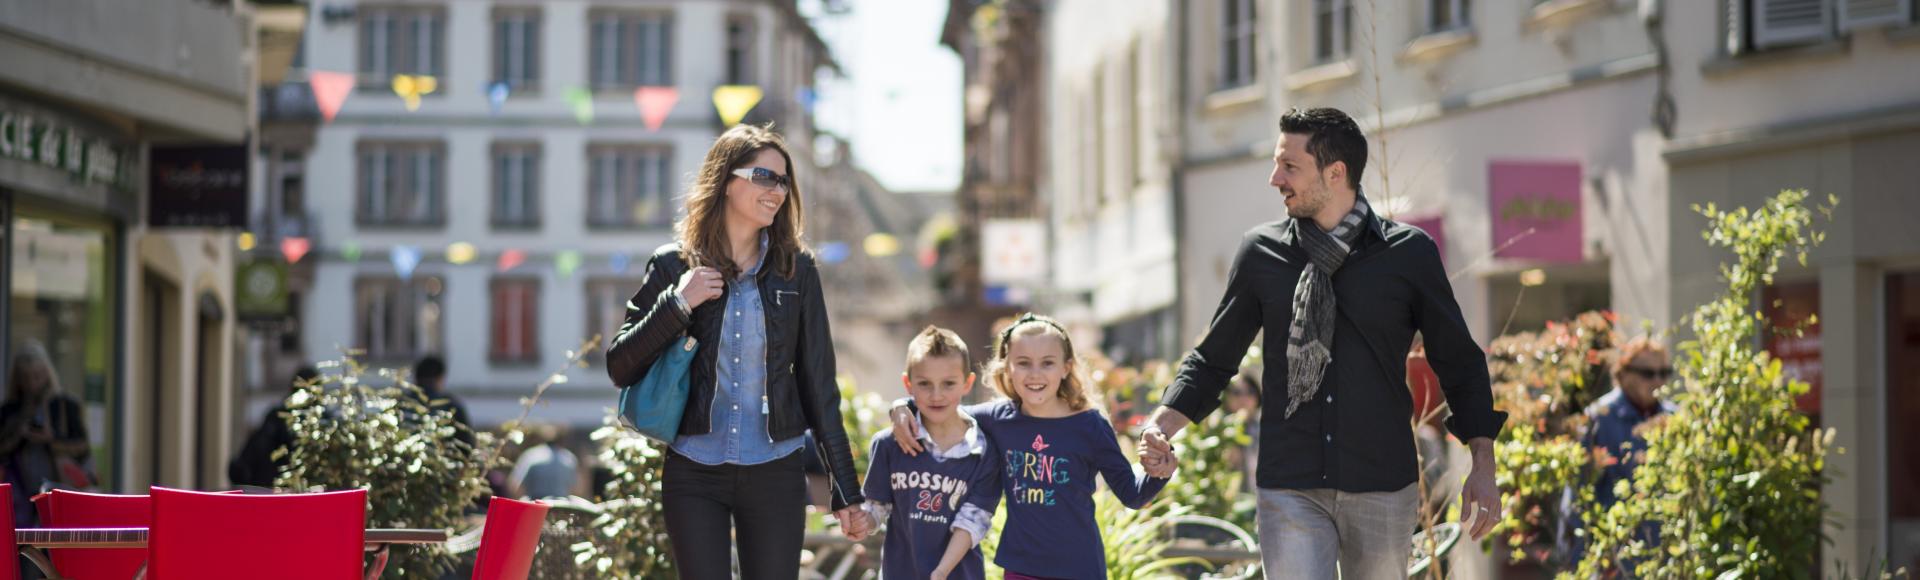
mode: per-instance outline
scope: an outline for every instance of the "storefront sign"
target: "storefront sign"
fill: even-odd
[[[274,257],[253,257],[242,262],[236,270],[235,288],[236,292],[235,309],[239,318],[246,320],[278,320],[287,315],[289,308],[288,299],[287,264]]]
[[[150,188],[149,225],[157,227],[243,227],[247,224],[248,204],[247,192],[249,167],[246,144],[236,145],[172,147],[152,147],[150,154]]]
[[[12,247],[12,292],[14,296],[44,300],[77,301],[87,299],[90,281],[89,276],[90,254],[98,254],[101,250],[100,238],[94,236],[37,229],[16,229]]]
[[[981,272],[982,281],[988,284],[1028,284],[1044,282],[1047,269],[1046,225],[1041,221],[1034,219],[991,219],[982,224],[981,235],[983,261]]]
[[[129,150],[110,141],[84,132],[56,117],[8,108],[0,108],[0,159],[16,160],[66,172],[78,181],[107,185],[119,189],[127,189],[126,172],[132,156]]]
[[[1807,382],[1810,386],[1809,392],[1798,398],[1797,405],[1802,411],[1816,415],[1820,413],[1823,378],[1821,329],[1818,318],[1820,295],[1818,282],[1780,283],[1766,288],[1762,292],[1762,307],[1766,312],[1771,330],[1767,333],[1766,347],[1770,354],[1780,361],[1786,376]]]
[[[1553,262],[1579,262],[1584,259],[1583,244],[1581,190],[1581,166],[1576,162],[1491,162],[1489,175],[1492,242],[1497,258],[1526,259]]]

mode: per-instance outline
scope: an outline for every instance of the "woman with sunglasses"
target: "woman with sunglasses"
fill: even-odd
[[[625,322],[608,347],[607,366],[615,385],[636,385],[664,351],[691,335],[698,347],[689,370],[691,389],[677,437],[671,444],[664,472],[663,497],[666,522],[680,576],[692,579],[731,578],[733,538],[738,538],[742,578],[791,579],[797,577],[808,497],[804,453],[816,453],[829,472],[831,507],[850,535],[865,535],[871,520],[857,516],[863,501],[841,417],[832,340],[817,266],[800,241],[803,228],[802,195],[793,178],[794,163],[782,137],[768,128],[741,125],[724,132],[710,149],[686,199],[686,213],[676,225],[676,242],[659,248],[651,258],[641,287],[627,304]],[[809,450],[805,434],[811,429],[814,443]]]

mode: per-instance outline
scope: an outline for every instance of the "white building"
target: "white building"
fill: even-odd
[[[1174,162],[1180,148],[1174,132],[1178,111],[1172,86],[1176,77],[1168,23],[1179,4],[1152,0],[1112,1],[1071,0],[1054,3],[1046,10],[1046,130],[1047,166],[1040,181],[1052,237],[1050,295],[1054,310],[1070,322],[1101,328],[1101,351],[1123,363],[1176,356],[1188,335],[1177,335],[1176,298],[1181,271],[1175,251]]]
[[[318,224],[315,273],[300,315],[306,359],[334,358],[340,348],[365,348],[365,359],[382,366],[408,367],[422,354],[441,354],[449,364],[448,388],[466,402],[478,426],[494,425],[518,415],[521,398],[565,362],[565,353],[593,334],[610,338],[654,248],[669,241],[681,191],[722,126],[710,95],[721,85],[759,85],[766,96],[745,122],[775,121],[794,149],[803,188],[812,187],[812,122],[798,90],[812,85],[816,70],[832,65],[824,47],[790,0],[690,1],[617,0],[540,2],[504,1],[313,2],[304,56],[307,71],[357,72],[359,85],[332,123],[321,128],[304,162],[306,201]],[[597,424],[614,395],[597,362],[548,393],[535,418],[575,425]],[[658,132],[647,129],[635,105],[636,87],[674,86],[680,98]],[[388,87],[391,74],[432,74],[438,85],[412,112]],[[398,275],[392,255],[416,248],[421,259],[410,280]],[[578,120],[569,94],[590,92],[592,121]],[[452,264],[448,249],[455,243],[471,244],[477,254],[470,263]],[[486,89],[497,80],[512,85],[507,99],[495,112]],[[254,417],[282,391],[276,383],[256,396]],[[503,270],[501,256],[518,252],[522,263]]]

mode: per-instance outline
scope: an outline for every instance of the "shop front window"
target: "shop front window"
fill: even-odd
[[[117,400],[113,363],[114,318],[115,314],[113,266],[117,245],[112,225],[17,206],[7,218],[9,298],[5,313],[8,359],[32,343],[41,346],[51,360],[56,389],[82,402],[84,427],[92,448],[87,463],[102,486],[113,486],[114,422]]]

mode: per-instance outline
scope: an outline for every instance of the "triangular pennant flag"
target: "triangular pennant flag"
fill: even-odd
[[[615,273],[625,274],[628,269],[630,264],[630,256],[624,252],[615,252],[609,258],[609,267]]]
[[[584,125],[591,123],[594,117],[593,93],[587,89],[580,87],[574,87],[567,91],[566,98],[578,123]]]
[[[437,81],[433,76],[417,75],[394,75],[391,80],[391,87],[394,93],[402,98],[408,111],[414,111],[418,109],[422,96],[433,93],[437,88]]]
[[[311,243],[310,239],[303,237],[290,237],[282,240],[281,245],[281,250],[286,260],[289,264],[296,263],[311,250]]]
[[[341,108],[353,89],[356,81],[353,74],[315,70],[308,73],[308,81],[316,102],[325,121],[331,122]]]
[[[523,251],[516,249],[509,249],[502,252],[498,259],[497,270],[501,272],[506,272],[524,263],[526,255]]]
[[[761,100],[764,94],[760,87],[748,85],[725,85],[716,88],[713,93],[713,102],[725,126],[730,127],[739,123]]]
[[[465,242],[456,242],[449,245],[446,252],[448,262],[457,265],[465,264],[472,261],[478,252],[472,244]]]
[[[344,243],[341,249],[341,257],[348,262],[357,262],[361,257],[363,253],[362,248],[355,242],[349,241]]]
[[[678,89],[670,86],[644,86],[637,89],[634,94],[635,103],[643,120],[650,131],[658,131],[664,123],[678,99]]]
[[[414,269],[418,266],[421,257],[420,252],[415,246],[395,246],[391,251],[390,256],[397,275],[404,280],[410,279]]]
[[[565,250],[556,254],[554,264],[556,270],[562,278],[570,278],[574,271],[578,268],[583,258],[579,252],[572,250]]]
[[[511,88],[509,84],[503,81],[495,81],[483,87],[488,97],[491,111],[492,114],[497,115],[501,112],[505,102],[510,95]]]

